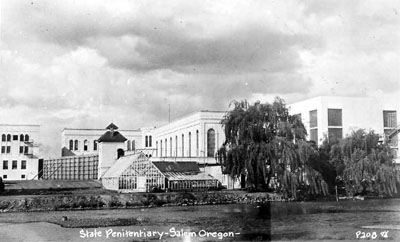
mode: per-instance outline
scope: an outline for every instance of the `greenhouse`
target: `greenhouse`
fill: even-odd
[[[107,172],[103,175],[102,179],[102,183],[105,189],[114,190],[122,192],[144,192],[151,191],[155,187],[162,189],[165,189],[165,177],[151,162],[142,152],[138,154],[128,155],[119,158]]]
[[[171,191],[192,191],[218,188],[218,180],[208,174],[201,173],[196,162],[152,162],[142,153],[138,154],[128,155],[118,159],[113,165],[103,176],[101,180],[104,188],[121,192],[144,192],[168,190]]]

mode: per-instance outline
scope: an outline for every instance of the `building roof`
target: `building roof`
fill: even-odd
[[[109,131],[111,130],[107,131],[98,139],[98,142],[124,142],[128,139],[121,134],[117,131]]]
[[[163,175],[170,181],[184,181],[191,180],[189,181],[198,180],[218,180],[209,174],[204,173],[190,174],[178,172],[163,172]]]
[[[69,148],[63,147],[61,152],[61,156],[63,157],[68,156],[75,156],[75,153],[68,149]]]
[[[111,130],[111,129],[116,130],[118,129],[118,125],[117,127],[114,123],[109,124],[106,128],[106,129]]]
[[[129,155],[121,157],[112,165],[110,169],[108,169],[102,177],[103,178],[116,178],[121,176],[129,167],[133,162],[134,161],[138,159],[148,159],[143,153],[139,153],[137,154]]]
[[[194,172],[200,172],[200,170],[197,163],[195,162],[170,162],[158,161],[154,161],[153,163],[162,173],[171,172],[183,173]]]

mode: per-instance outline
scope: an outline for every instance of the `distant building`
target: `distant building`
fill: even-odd
[[[98,154],[98,148],[99,150],[98,141],[99,137],[104,134],[104,129],[86,129],[64,128],[61,135],[61,156],[86,155]],[[152,146],[152,138],[149,133],[152,128],[142,128],[144,129],[128,130],[118,130],[123,133],[126,138],[124,146],[124,151],[133,152],[138,151],[142,151],[147,154],[151,155],[153,147]]]
[[[289,111],[292,115],[298,115],[304,123],[308,133],[308,139],[320,144],[322,143],[325,137],[329,140],[343,138],[351,134],[351,132],[361,128],[367,131],[372,130],[381,135],[382,140],[386,138],[390,135],[389,143],[399,163],[398,152],[398,141],[399,137],[397,134],[399,127],[397,115],[400,111],[400,99],[389,99],[384,97],[380,98],[354,97],[334,97],[322,96],[301,101],[288,105]]]
[[[18,180],[37,179],[37,175],[39,170],[39,156],[40,125],[16,125],[0,124],[1,146],[0,158],[1,162],[1,170],[0,176],[5,180]]]

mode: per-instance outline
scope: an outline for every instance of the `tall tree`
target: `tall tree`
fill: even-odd
[[[283,99],[277,97],[272,104],[256,102],[252,106],[246,101],[236,102],[238,101],[231,102],[234,106],[232,110],[228,112],[222,122],[224,128],[226,139],[223,145],[218,152],[218,158],[224,172],[229,174],[236,179],[245,174],[248,188],[259,189],[266,190],[272,186],[271,181],[274,178],[277,182],[277,188],[283,191],[289,192],[292,196],[296,197],[296,191],[301,182],[306,182],[315,189],[318,194],[322,189],[320,184],[322,180],[320,173],[309,167],[309,157],[317,151],[310,144],[305,141],[306,133],[305,127],[297,116],[290,115]]]
[[[379,136],[372,131],[368,133],[361,129],[354,132],[349,136],[332,146],[330,156],[331,163],[335,166],[338,174],[345,184],[348,192],[353,194],[364,193],[373,193],[385,196],[391,196],[397,193],[397,188],[399,185],[399,175],[394,166],[393,161],[393,156],[389,146],[379,142]]]

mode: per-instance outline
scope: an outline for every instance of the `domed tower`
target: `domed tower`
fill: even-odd
[[[122,134],[118,132],[118,127],[112,123],[106,127],[107,131],[98,139],[99,147],[99,155],[98,174],[99,180],[103,175],[115,162],[118,158],[124,155],[125,141],[127,140]]]

